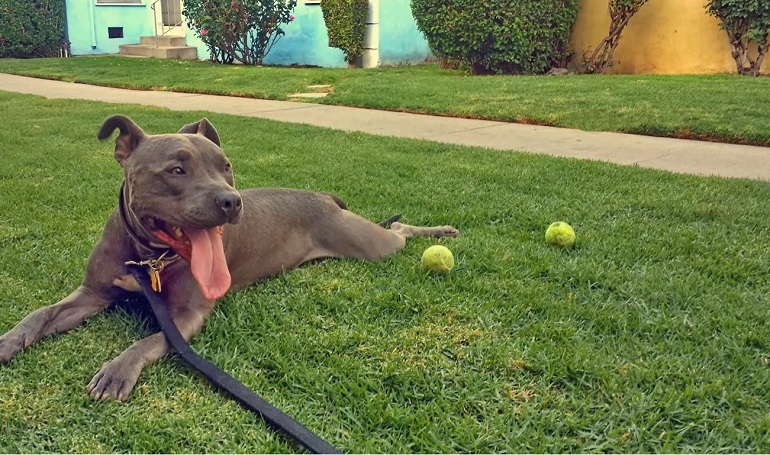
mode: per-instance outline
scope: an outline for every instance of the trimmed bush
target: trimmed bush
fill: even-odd
[[[353,63],[363,54],[366,23],[368,12],[368,0],[321,0],[320,4],[327,29],[329,38],[329,46],[341,49],[345,54],[345,61]]]
[[[296,0],[184,0],[184,13],[188,27],[198,35],[207,47],[212,61],[227,64],[237,61],[249,65],[260,65],[273,46],[285,33],[280,26],[294,20],[292,13],[296,5]]]
[[[433,52],[437,57],[450,61],[458,61],[478,74],[500,73],[511,74],[542,74],[554,67],[565,66],[569,55],[568,44],[572,28],[577,18],[578,0],[411,0],[411,8],[419,30],[424,34]]]
[[[65,19],[64,0],[0,0],[0,57],[24,58],[43,57],[50,57],[58,55],[59,48],[64,39],[64,27]]]
[[[736,63],[738,73],[742,75],[759,76],[761,66],[770,46],[768,39],[770,32],[770,2],[766,0],[709,0],[706,8],[709,14],[719,19],[721,28],[727,33],[732,49],[731,54]],[[753,43],[757,46],[757,58],[751,58],[750,47]]]

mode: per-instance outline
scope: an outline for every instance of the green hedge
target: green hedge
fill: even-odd
[[[0,0],[0,57],[5,58],[9,57],[18,58],[49,57],[58,55],[60,44],[64,40],[65,8],[65,0]]]
[[[363,54],[366,23],[368,12],[368,0],[321,0],[320,4],[327,29],[329,38],[329,46],[341,49],[345,54],[345,60],[352,63]]]
[[[411,8],[419,30],[425,35],[433,52],[439,57],[452,61],[458,61],[479,74],[498,73],[514,74],[525,73],[544,73],[554,67],[564,66],[569,56],[568,41],[577,16],[578,0],[411,0]]]

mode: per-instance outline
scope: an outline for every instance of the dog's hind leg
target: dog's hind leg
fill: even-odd
[[[402,236],[406,239],[413,237],[455,237],[459,235],[459,231],[453,227],[448,225],[431,227],[413,226],[397,222],[393,222],[390,227],[390,230]]]
[[[90,317],[100,312],[106,308],[109,302],[94,293],[84,286],[80,287],[56,304],[41,308],[31,313],[21,321],[12,329],[0,338],[0,363],[8,362],[21,350],[35,343],[46,336],[67,331],[77,326]]]
[[[367,260],[376,260],[390,255],[402,249],[405,245],[407,239],[415,236],[430,237],[453,237],[459,234],[458,230],[450,226],[421,227],[409,225],[393,221],[389,228],[385,228],[345,209],[339,212],[328,218],[318,230],[319,237],[318,242],[322,247],[317,257],[348,257]]]

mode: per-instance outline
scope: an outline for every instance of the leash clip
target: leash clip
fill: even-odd
[[[134,261],[126,261],[125,264],[130,265],[144,266],[148,268],[148,273],[150,277],[152,290],[158,293],[162,292],[162,288],[160,274],[164,269],[166,265],[165,256],[169,253],[167,249],[161,256],[156,259],[150,259],[138,262]]]

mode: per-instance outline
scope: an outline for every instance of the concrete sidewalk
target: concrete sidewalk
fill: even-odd
[[[110,88],[0,74],[0,90],[44,96],[48,98],[82,99],[115,103],[126,103],[159,106],[178,111],[197,110],[276,120],[379,135],[429,140],[438,142],[595,160],[660,169],[675,172],[770,180],[770,148],[651,137],[616,133],[588,132],[577,130],[477,120],[451,118],[296,102],[271,101],[219,96],[166,92],[149,92]]]

